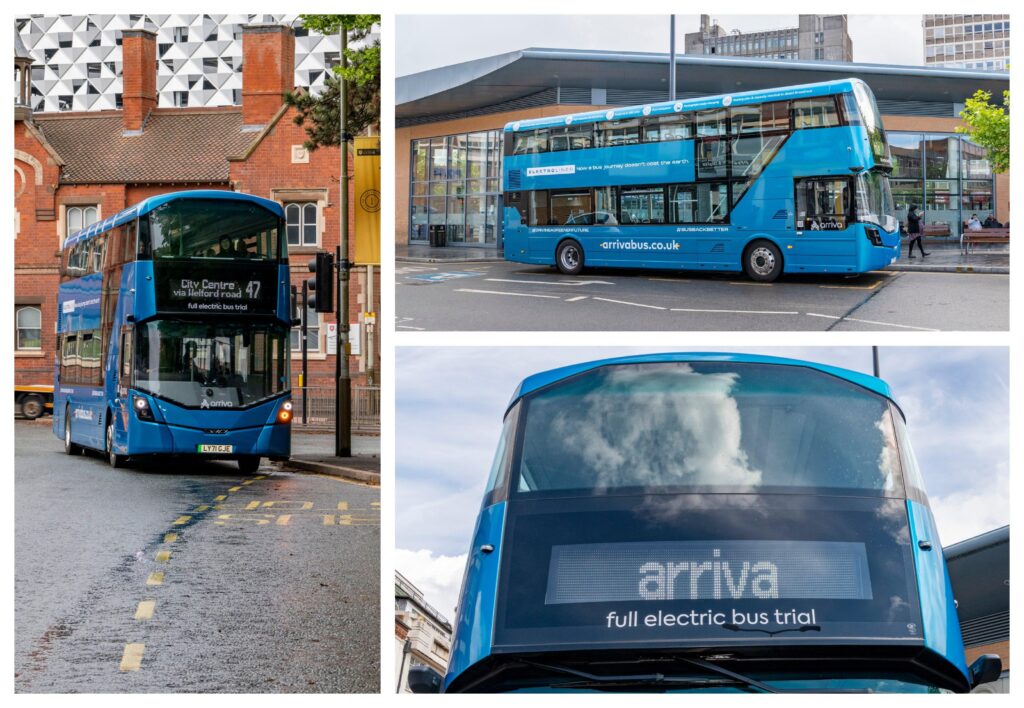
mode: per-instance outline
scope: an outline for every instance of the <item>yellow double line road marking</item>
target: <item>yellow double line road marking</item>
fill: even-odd
[[[152,618],[155,610],[155,600],[145,600],[139,602],[134,618],[137,620],[148,620]]]
[[[124,651],[120,665],[120,671],[124,672],[131,671],[139,671],[145,648],[145,645],[141,643],[130,643],[125,645]]]

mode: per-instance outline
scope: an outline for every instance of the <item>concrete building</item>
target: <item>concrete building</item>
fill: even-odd
[[[1010,533],[1008,525],[946,547],[942,550],[948,566],[969,665],[982,654],[999,654],[1003,663],[1003,675],[999,680],[979,686],[974,693],[1008,693],[1010,664]]]
[[[799,15],[798,26],[744,33],[737,30],[726,30],[708,15],[704,14],[700,16],[700,31],[685,34],[684,48],[685,54],[695,54],[788,60],[820,60],[838,62],[853,62],[852,41],[848,32],[847,15]]]
[[[146,29],[156,33],[157,51],[157,105],[161,107],[207,107],[241,104],[244,25],[259,23],[298,25],[298,15],[154,14],[20,15],[15,20],[23,44],[34,59],[31,107],[39,112],[121,109],[123,98],[123,63],[121,35],[124,30]],[[339,36],[309,32],[299,25],[295,29],[294,84],[316,93],[322,90],[331,67],[339,61]]]
[[[242,45],[247,67],[241,89],[241,105],[194,108],[161,107],[158,103],[158,36],[145,28],[121,31],[123,62],[123,108],[82,112],[38,112],[33,108],[32,75],[35,60],[15,32],[15,67],[17,94],[15,105],[15,314],[16,326],[15,377],[17,383],[48,383],[53,377],[59,253],[65,238],[79,229],[153,195],[170,191],[204,188],[247,192],[277,201],[285,208],[293,284],[299,285],[309,275],[306,265],[318,249],[334,250],[339,242],[338,181],[340,153],[337,147],[306,151],[304,128],[294,124],[295,111],[284,103],[284,93],[294,89],[295,36],[290,26],[258,24],[242,27]],[[349,359],[357,406],[375,397],[380,347],[366,338],[378,336],[373,329],[358,326],[353,334],[353,354]],[[328,355],[327,324],[334,317],[311,312],[309,384],[333,395],[334,355]],[[379,312],[380,294],[369,265],[352,270],[349,322],[361,324],[363,312]],[[297,385],[299,332],[293,332],[293,388]],[[352,223],[355,199],[350,189],[348,218]]]
[[[451,648],[452,628],[449,622],[441,613],[426,602],[422,592],[411,582],[396,570],[395,579],[395,639],[396,693],[410,693],[407,680],[409,667],[416,665],[429,666],[443,676],[446,672]]]
[[[922,21],[924,37],[924,63],[928,66],[1003,72],[1009,69],[1010,55],[1010,14],[976,14],[972,15],[924,15]]]
[[[526,49],[400,77],[396,81],[396,244],[401,248],[427,243],[429,225],[447,224],[447,245],[501,250],[501,144],[503,127],[510,121],[667,100],[668,54],[556,49]],[[959,237],[965,217],[993,212],[1002,223],[1009,219],[1009,176],[992,174],[984,150],[955,132],[964,100],[980,88],[998,95],[1010,84],[1008,74],[949,69],[832,62],[682,55],[677,57],[677,96],[686,98],[855,77],[864,80],[874,91],[896,162],[891,185],[901,220],[912,203],[924,208],[926,223],[943,227],[951,240]]]

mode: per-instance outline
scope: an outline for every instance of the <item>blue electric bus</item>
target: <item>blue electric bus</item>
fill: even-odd
[[[53,431],[62,438],[68,455],[86,448],[104,452],[113,466],[119,467],[131,458],[170,455],[236,460],[241,471],[256,471],[262,457],[289,458],[291,409],[289,368],[290,290],[283,210],[277,203],[250,195],[223,191],[187,191],[154,196],[69,236],[63,248],[59,289]]]
[[[860,273],[886,266],[899,256],[899,229],[888,177],[892,169],[890,151],[873,94],[862,80],[843,80],[511,122],[504,128],[504,255],[508,261],[556,266],[564,274],[577,274],[585,266],[740,271],[757,281],[772,281],[784,273]]]
[[[444,679],[421,668],[409,680],[414,689],[459,692],[547,691],[960,692],[999,676],[1000,658],[989,655],[968,667],[942,549],[901,413],[886,382],[864,374],[803,361],[731,354],[658,354],[590,362],[537,374],[522,381],[510,402],[468,556],[447,675]]]

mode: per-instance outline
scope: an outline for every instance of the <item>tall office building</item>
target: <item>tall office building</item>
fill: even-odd
[[[757,32],[743,33],[738,30],[727,31],[708,15],[701,15],[699,32],[686,33],[684,41],[685,54],[696,54],[749,57],[756,58],[818,60],[841,62],[853,62],[852,41],[848,32],[847,15],[799,15],[798,26]]]
[[[16,29],[34,61],[32,68],[32,109],[38,112],[111,110],[121,108],[123,87],[121,34],[123,30],[146,29],[157,33],[158,107],[209,107],[241,104],[242,74],[242,26],[249,24],[267,23],[291,25],[295,28],[295,85],[317,93],[322,89],[330,68],[340,60],[338,35],[322,35],[303,29],[297,15],[188,14],[184,15],[127,14],[93,15],[23,15],[16,18]]]
[[[930,67],[939,67],[1001,71],[1008,69],[1010,58],[1010,16],[1006,14],[978,14],[974,15],[924,15],[922,22],[924,37],[924,63]]]

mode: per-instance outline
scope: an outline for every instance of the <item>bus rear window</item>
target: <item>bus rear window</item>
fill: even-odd
[[[604,490],[620,488],[671,488],[675,491],[793,492],[799,490],[830,490],[874,496],[899,496],[902,492],[898,451],[888,400],[842,379],[804,367],[713,362],[693,362],[601,367],[541,390],[526,400],[517,484],[519,492],[551,490]]]

